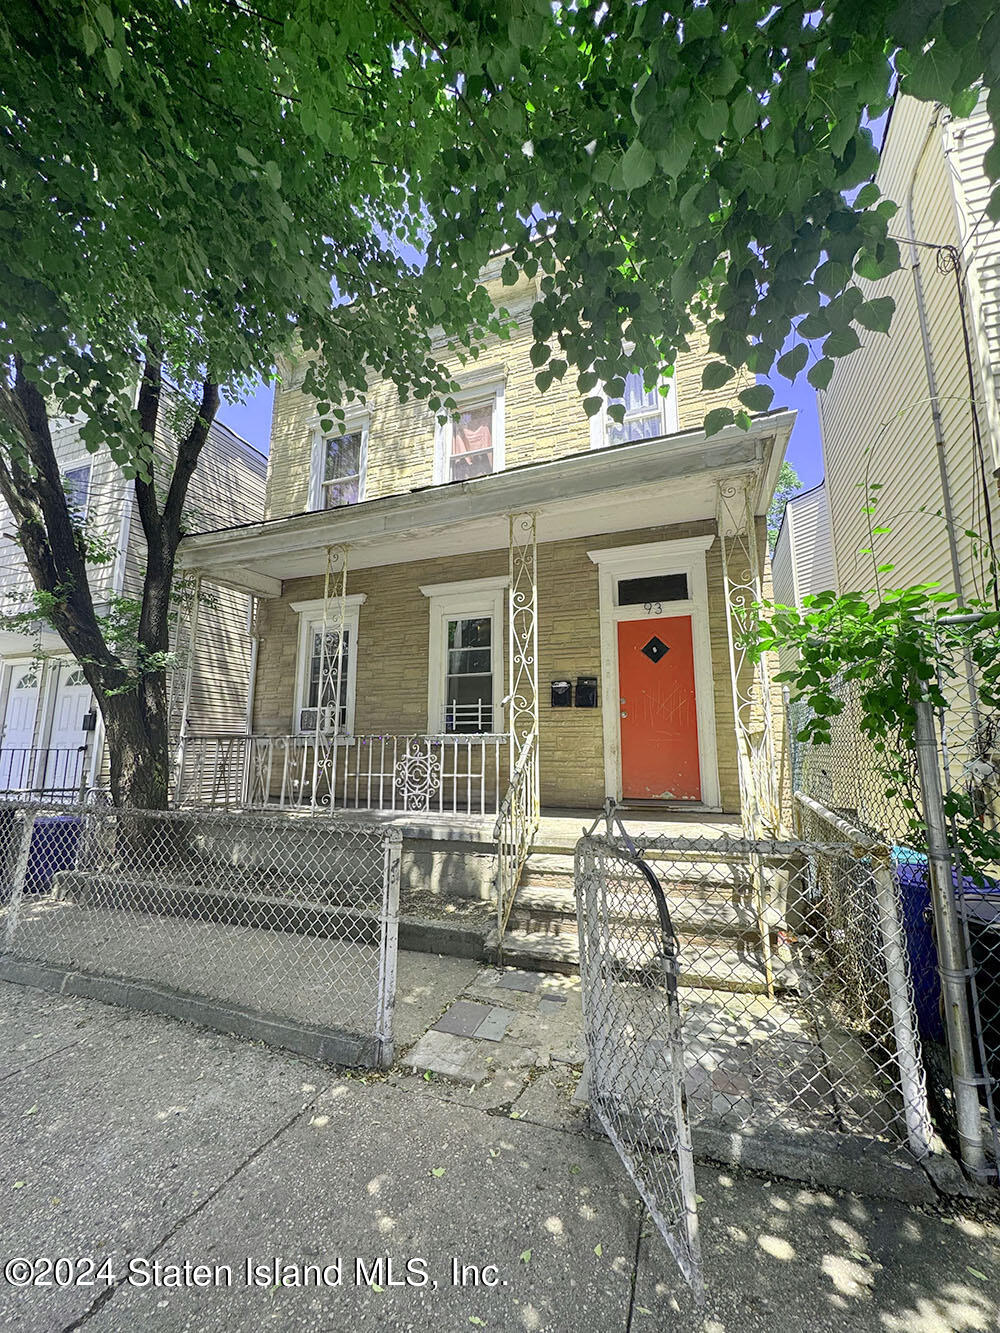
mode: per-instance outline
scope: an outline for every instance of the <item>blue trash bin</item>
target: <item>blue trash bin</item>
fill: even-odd
[[[918,1028],[923,1037],[940,1041],[945,1036],[940,1003],[941,993],[936,946],[933,933],[927,856],[909,848],[894,847],[893,857],[901,894],[904,933],[909,956]],[[959,888],[956,875],[956,905],[959,917],[967,923],[972,956],[976,971],[976,983],[984,1040],[988,1050],[1000,1053],[1000,884],[992,880],[978,885],[973,877],[965,876]]]
[[[49,893],[54,875],[75,866],[82,823],[79,815],[38,815],[35,820],[29,852],[24,887],[27,893]]]

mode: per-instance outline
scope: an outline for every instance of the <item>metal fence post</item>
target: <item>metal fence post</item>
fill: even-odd
[[[386,834],[384,846],[384,867],[379,949],[379,967],[375,1032],[376,1040],[376,1067],[384,1069],[390,1068],[394,1059],[393,1016],[396,988],[399,900],[400,890],[402,833],[397,829]]]
[[[875,888],[889,997],[907,1136],[911,1150],[919,1160],[931,1153],[932,1133],[923,1068],[919,1053],[919,1044],[914,1025],[903,935],[899,917],[896,887],[888,855],[873,860]]]
[[[955,902],[952,854],[948,838],[932,705],[925,699],[916,702],[915,748],[927,841],[930,882],[946,1028],[951,1066],[960,1154],[963,1165],[975,1177],[985,1176],[987,1169],[978,1092],[979,1082],[975,1068],[967,991],[968,968]]]
[[[6,915],[6,925],[4,945],[4,951],[10,953],[19,920],[34,828],[35,810],[23,810],[24,826],[14,867],[10,901]]]

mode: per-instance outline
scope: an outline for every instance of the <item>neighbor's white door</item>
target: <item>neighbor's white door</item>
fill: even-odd
[[[91,705],[91,690],[81,668],[64,665],[59,667],[59,677],[54,693],[52,723],[48,743],[48,753],[44,785],[47,790],[55,789],[70,795],[78,789],[85,755],[83,748],[85,743],[84,718]]]
[[[30,784],[31,758],[39,691],[37,665],[12,666],[0,750],[0,791],[20,790]]]

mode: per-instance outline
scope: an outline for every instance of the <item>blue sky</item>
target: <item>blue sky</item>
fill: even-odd
[[[808,383],[804,371],[794,384],[775,374],[765,379],[775,390],[774,407],[793,407],[799,414],[786,455],[795,467],[805,487],[813,486],[822,479],[823,471],[815,392]],[[273,397],[273,385],[261,385],[257,393],[242,404],[223,404],[218,415],[223,422],[263,452],[268,453]]]

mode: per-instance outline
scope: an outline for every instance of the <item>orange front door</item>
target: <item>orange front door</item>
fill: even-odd
[[[701,792],[691,616],[673,616],[618,622],[620,721],[623,799],[701,800]]]

